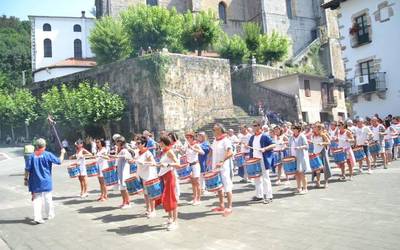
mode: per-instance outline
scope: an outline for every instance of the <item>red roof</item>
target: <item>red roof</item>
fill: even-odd
[[[66,59],[58,62],[54,64],[43,67],[36,70],[33,73],[40,71],[44,69],[59,68],[79,67],[91,68],[96,66],[96,60],[95,62],[94,58],[68,58]]]

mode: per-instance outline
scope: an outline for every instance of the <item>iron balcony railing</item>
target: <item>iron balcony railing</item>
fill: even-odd
[[[323,98],[322,105],[323,103],[323,108],[325,109],[329,109],[336,108],[338,105],[338,101],[336,95],[335,97],[327,98]]]
[[[367,75],[359,75],[350,80],[348,88],[348,96],[353,96],[363,94],[378,92],[386,91],[387,90],[386,83],[386,72],[376,72],[378,73],[374,73]]]

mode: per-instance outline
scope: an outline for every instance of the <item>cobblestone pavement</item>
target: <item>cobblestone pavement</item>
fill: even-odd
[[[250,201],[254,193],[254,187],[250,184],[237,183],[239,179],[235,176],[234,197],[234,213],[226,218],[209,211],[218,202],[214,195],[204,197],[202,205],[196,207],[187,204],[191,197],[188,183],[182,185],[183,192],[179,208],[179,229],[168,233],[161,224],[166,220],[164,210],[158,209],[156,218],[148,219],[140,215],[144,210],[142,196],[132,196],[133,204],[132,208],[123,210],[117,208],[120,202],[118,191],[111,191],[111,200],[101,203],[96,201],[99,187],[96,178],[90,178],[89,183],[90,196],[85,199],[78,199],[79,185],[77,180],[68,178],[66,167],[55,167],[53,172],[54,184],[54,199],[56,207],[56,218],[41,225],[31,225],[33,211],[30,200],[30,196],[23,184],[23,159],[15,148],[1,148],[0,152],[6,153],[12,158],[0,160],[0,249],[173,249],[342,249],[399,249],[400,237],[400,161],[393,163],[386,171],[379,166],[371,175],[365,174],[355,176],[353,181],[339,182],[335,175],[328,189],[310,189],[309,193],[303,196],[293,195],[295,183],[292,179],[289,186],[274,186],[274,202],[268,205]]]

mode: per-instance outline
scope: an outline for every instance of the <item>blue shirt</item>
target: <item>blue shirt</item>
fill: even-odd
[[[273,151],[271,150],[262,153],[263,157],[264,165],[265,169],[270,169],[275,166],[274,165],[275,163],[274,162]],[[274,144],[274,142],[270,136],[264,133],[263,133],[260,139],[260,144],[262,148],[266,147],[272,144]],[[249,141],[249,146],[253,147],[253,144],[255,137],[256,136],[252,135]],[[253,149],[250,149],[250,158],[253,158]]]
[[[154,157],[155,155],[156,150],[155,148],[151,149],[149,148],[155,147],[156,143],[155,140],[149,137],[147,141],[147,142],[146,146],[153,155]]]
[[[52,191],[52,179],[51,175],[52,171],[52,164],[61,164],[60,159],[53,154],[45,150],[41,155],[37,156],[35,154],[31,154],[25,168],[26,171],[29,172],[29,191],[34,193],[47,192]]]
[[[198,156],[199,162],[201,169],[201,173],[202,173],[206,172],[207,168],[207,158],[210,151],[210,145],[208,141],[204,141],[204,142],[200,144],[200,146],[204,152],[204,155],[199,154]]]

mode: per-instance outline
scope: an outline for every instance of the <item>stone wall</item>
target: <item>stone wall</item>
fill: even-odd
[[[133,132],[140,132],[144,129],[149,129],[153,131],[170,130],[180,131],[199,126],[214,119],[233,116],[233,108],[230,81],[230,75],[229,64],[227,60],[188,56],[166,53],[168,54],[154,54],[150,56],[131,59],[97,67],[93,69],[35,84],[31,88],[36,95],[38,95],[55,84],[59,85],[63,83],[75,85],[80,82],[86,80],[100,84],[109,83],[111,90],[123,96],[127,101],[127,108],[123,120],[116,127],[124,133]]]

